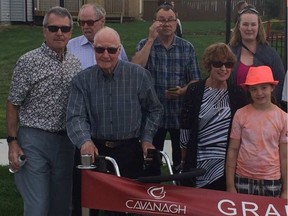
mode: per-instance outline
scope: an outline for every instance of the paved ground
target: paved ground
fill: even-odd
[[[7,143],[5,139],[0,139],[0,165],[8,165],[8,147]],[[164,147],[164,151],[168,154],[170,161],[172,160],[171,155],[171,142],[170,140],[166,140],[165,143]]]
[[[7,143],[5,139],[0,139],[0,165],[8,165],[8,148]]]

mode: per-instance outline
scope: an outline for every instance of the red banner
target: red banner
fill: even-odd
[[[86,170],[82,170],[82,206],[88,208],[143,214],[146,215],[163,215],[168,216],[172,215],[211,216],[223,215],[268,216],[288,216],[288,207],[287,200],[278,198],[240,194],[229,193],[220,191],[201,189],[171,185],[155,184],[146,184],[122,177]]]

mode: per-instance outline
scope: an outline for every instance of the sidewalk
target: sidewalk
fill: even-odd
[[[8,146],[6,140],[7,139],[0,139],[0,165],[8,165]],[[171,148],[171,142],[170,140],[166,140],[165,142],[164,149],[164,153],[165,151],[168,155],[171,162],[172,164],[172,160],[171,153],[172,155]]]
[[[8,146],[6,140],[7,139],[0,139],[0,165],[8,165]]]

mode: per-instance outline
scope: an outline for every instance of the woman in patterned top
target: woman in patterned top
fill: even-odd
[[[181,184],[202,188],[220,190],[225,191],[226,186],[225,181],[225,174],[224,170],[226,153],[231,121],[234,114],[237,109],[245,105],[246,99],[244,92],[239,87],[229,85],[227,81],[231,73],[231,70],[236,61],[236,57],[225,43],[216,43],[211,45],[205,50],[203,58],[203,66],[208,71],[209,75],[206,79],[189,85],[185,97],[180,118],[181,126],[180,135],[180,139],[182,154],[182,166],[185,171],[191,168],[203,168],[207,171],[204,175],[181,183]]]

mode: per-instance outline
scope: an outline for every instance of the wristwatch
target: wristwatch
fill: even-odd
[[[7,138],[7,142],[8,144],[13,141],[18,139],[17,138],[17,137],[8,136]]]

